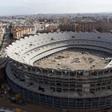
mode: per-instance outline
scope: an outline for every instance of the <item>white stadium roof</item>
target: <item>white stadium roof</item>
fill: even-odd
[[[7,47],[6,52],[8,57],[19,62],[31,65],[33,65],[34,62],[42,58],[55,52],[61,51],[61,50],[69,48],[67,47],[68,43],[70,45],[69,41],[73,42],[74,41],[80,39],[78,40],[82,41],[82,42],[87,40],[88,41],[87,44],[91,39],[91,42],[95,42],[100,40],[102,42],[102,46],[108,47],[108,48],[112,48],[112,34],[110,33],[98,33],[92,32],[93,33],[84,32],[86,33],[80,32],[81,33],[71,32],[65,32],[61,33],[56,33],[40,34],[28,37],[22,38],[19,40],[18,40]],[[111,63],[106,67],[110,67],[109,65],[112,65]],[[108,43],[108,46],[105,44],[103,43]],[[45,52],[48,51],[50,52]],[[55,49],[56,48],[58,49]]]

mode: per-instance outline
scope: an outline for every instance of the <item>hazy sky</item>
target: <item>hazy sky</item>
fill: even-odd
[[[91,13],[96,12],[112,12],[112,0],[0,0],[0,15],[7,15],[24,14],[30,14],[47,13],[80,13],[93,12]]]

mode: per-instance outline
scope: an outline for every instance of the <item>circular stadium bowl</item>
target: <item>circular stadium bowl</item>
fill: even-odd
[[[111,60],[105,67],[98,69],[97,68],[93,69],[81,69],[75,70],[65,69],[45,68],[37,66],[34,66],[34,63],[47,57],[57,52],[60,52],[67,49],[71,48],[80,49],[93,50],[97,50],[97,51],[112,55],[112,34],[110,33],[90,33],[86,32],[84,33],[64,32],[62,33],[56,33],[40,34],[28,37],[25,37],[19,40],[18,40],[7,47],[6,52],[9,60],[7,66],[6,70],[8,83],[13,90],[17,92],[21,92],[21,93],[24,97],[25,100],[33,103],[40,104],[45,104],[50,106],[53,107],[64,109],[78,110],[82,112],[81,110],[83,110],[83,112],[90,112],[90,110],[96,112],[108,112],[106,111],[112,108],[112,64]]]

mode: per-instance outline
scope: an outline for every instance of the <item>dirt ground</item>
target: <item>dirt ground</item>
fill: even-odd
[[[79,50],[81,51],[73,49],[67,49],[69,50],[65,50],[54,54],[49,56],[48,57],[34,63],[35,66],[37,66],[37,65],[43,68],[48,68],[59,69],[57,68],[62,69],[69,69],[75,71],[73,70],[78,70],[82,69],[84,70],[97,69],[101,69],[105,67],[109,62],[109,61],[105,59],[109,57],[103,53],[95,51],[91,51],[87,50],[89,51]]]

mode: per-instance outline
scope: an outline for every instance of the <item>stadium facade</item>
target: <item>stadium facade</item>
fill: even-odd
[[[44,58],[54,53],[70,48],[74,48],[94,50],[107,53],[112,54],[112,34],[110,33],[92,33],[84,32],[86,33],[79,32],[81,33],[71,32],[66,32],[62,33],[57,33],[39,34],[34,36],[26,37],[16,41],[7,47],[6,51],[8,58],[9,62],[8,62],[6,70],[8,83],[13,90],[17,92],[21,92],[21,93],[26,101],[29,101],[33,103],[50,105],[48,106],[64,109],[70,109],[83,110],[83,112],[92,111],[97,112],[105,112],[110,111],[108,110],[112,108],[112,61],[109,62],[105,67],[100,69],[74,70],[75,71],[64,69],[58,69],[44,68],[36,66],[33,66],[35,62]]]

